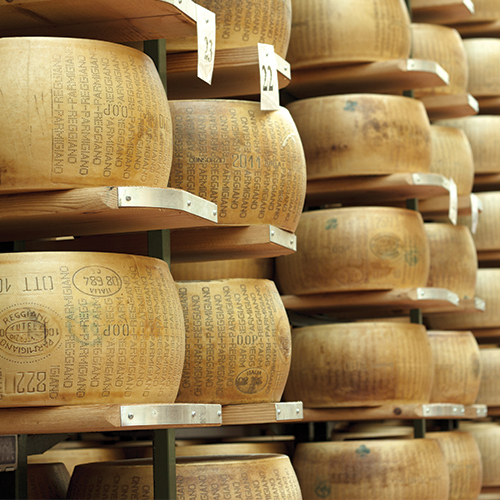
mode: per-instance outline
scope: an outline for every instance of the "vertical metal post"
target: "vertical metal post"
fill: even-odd
[[[160,40],[152,40],[144,42],[144,52],[152,59],[155,64],[159,74],[161,80],[166,92],[167,88],[167,80],[166,76],[167,72],[166,51],[166,42],[165,38]]]
[[[414,438],[418,439],[419,438],[425,438],[426,428],[426,420],[424,419],[413,420],[414,432]]]

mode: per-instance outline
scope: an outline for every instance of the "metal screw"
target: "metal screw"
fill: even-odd
[[[478,408],[477,407],[476,412],[476,413],[478,417],[481,413],[481,410]]]
[[[277,409],[277,413],[280,414],[281,413],[281,409]]]
[[[207,19],[204,21],[208,24],[209,23],[209,19]]]
[[[222,416],[222,412],[220,411],[218,411],[217,414],[220,418]]]
[[[192,202],[191,201],[187,201],[187,205],[188,207],[191,206]]]
[[[274,236],[275,235],[275,231],[273,229],[271,232],[271,236]]]
[[[453,407],[453,413],[457,413],[458,410],[457,407]]]
[[[419,292],[419,297],[425,297],[425,291],[421,290]]]
[[[133,413],[129,413],[128,415],[128,419],[131,420],[134,418],[134,414]]]
[[[298,414],[300,413],[300,409],[298,407],[296,410],[297,415]]]
[[[464,414],[465,412],[465,408],[461,408],[461,413]]]
[[[291,246],[292,244],[293,246],[294,241],[292,238],[290,241]]]
[[[196,416],[196,412],[194,411],[192,411],[192,415],[193,417]]]
[[[425,413],[428,413],[426,414],[430,413],[430,408],[426,408],[425,411]]]
[[[152,416],[155,417],[157,417],[158,413],[156,410],[153,410],[152,412]]]
[[[126,201],[131,201],[131,196],[126,196],[125,200],[126,198]]]
[[[414,177],[416,181],[416,182],[420,182],[421,179],[419,175],[415,175],[415,177]]]
[[[214,216],[218,215],[217,214],[217,210],[214,210],[213,213]]]

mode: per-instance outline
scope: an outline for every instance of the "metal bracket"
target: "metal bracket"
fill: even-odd
[[[215,404],[161,404],[159,405],[140,405],[120,406],[121,426],[126,427],[150,426],[181,425],[201,425],[203,424],[222,425],[222,409],[221,405]]]
[[[438,63],[434,61],[418,59],[406,59],[407,71],[411,72],[414,71],[421,71],[425,72],[434,73],[443,81],[445,85],[449,85],[450,81],[450,77],[448,72]]]
[[[277,71],[284,75],[287,79],[291,80],[291,66],[287,61],[277,54],[275,52],[275,56],[277,67]]]
[[[442,187],[445,189],[448,189],[449,183],[448,179],[444,175],[439,174],[414,173],[412,176],[413,185],[435,186]]]
[[[6,435],[4,436],[0,436],[0,472],[6,472],[15,471],[18,466],[18,435]]]
[[[471,94],[467,93],[467,102],[470,107],[477,113],[479,112],[479,104],[478,102]]]
[[[416,289],[417,293],[417,300],[442,300],[447,301],[451,303],[456,306],[458,306],[460,301],[459,296],[455,293],[443,288],[433,288],[421,287]]]
[[[487,417],[488,413],[488,410],[487,405],[483,405],[477,404],[479,405],[472,405],[472,406],[475,410],[476,415],[475,418],[483,418]]]
[[[456,418],[464,416],[465,412],[465,406],[460,404],[454,404],[444,403],[442,404],[426,404],[422,405],[423,418],[447,417],[452,418]]]
[[[484,300],[479,297],[474,297],[474,302],[476,310],[485,312],[484,311],[486,310],[486,304]]]
[[[276,420],[279,421],[292,420],[296,420],[303,419],[303,402],[288,402],[286,403],[275,403],[276,413]]]
[[[270,234],[270,241],[286,248],[296,251],[297,245],[297,238],[295,234],[289,233],[281,229],[274,226],[269,226]]]

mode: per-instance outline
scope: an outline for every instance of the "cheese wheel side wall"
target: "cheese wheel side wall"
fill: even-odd
[[[476,247],[478,251],[500,250],[500,193],[496,192],[484,192],[476,194],[483,206],[483,211],[481,214],[481,219],[478,225],[476,233],[473,237]]]
[[[185,330],[179,298],[167,264],[157,259],[127,255],[86,252],[3,253],[0,265],[2,307],[0,313],[0,407],[21,406],[112,403],[173,403],[179,386],[185,352]]]
[[[4,38],[0,40],[0,64],[3,70],[0,79],[0,167],[1,175],[0,190],[2,194],[27,191],[58,190],[78,187],[123,185],[167,187],[172,158],[172,124],[166,95],[153,61],[137,50],[117,44],[92,40],[41,37],[37,38]]]
[[[350,94],[344,95],[311,98],[293,102],[287,106],[296,124],[303,143],[307,165],[307,179],[316,179],[358,175],[374,175],[407,172],[429,172],[431,156],[430,123],[423,104],[418,100],[397,96],[387,96],[371,94]]]
[[[378,207],[344,208],[306,212],[302,216],[296,234],[299,242],[297,252],[293,255],[276,258],[276,276],[279,289],[284,294],[307,294],[340,291],[369,290],[421,287],[426,285],[429,273],[429,246],[421,215],[412,210]]]
[[[316,326],[293,329],[292,334],[293,349],[300,354],[293,357],[284,397],[288,401],[302,401],[306,407],[340,407],[373,406],[392,404],[429,403],[433,380],[433,369],[432,354],[425,329],[422,325],[391,323],[353,323]]]
[[[475,97],[479,97],[500,95],[500,71],[499,67],[500,61],[500,40],[493,38],[477,38],[464,40],[464,45],[467,56],[469,71],[469,75],[468,92]]]
[[[493,349],[481,349],[479,353],[482,367],[482,376],[477,398],[476,402],[479,404],[485,404],[491,406],[500,406],[500,349]]]

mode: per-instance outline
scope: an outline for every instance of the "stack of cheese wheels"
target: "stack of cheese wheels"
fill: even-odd
[[[211,261],[188,263],[171,263],[171,272],[175,281],[186,281],[197,280],[195,281],[222,279],[240,278],[261,279],[273,279],[274,275],[274,259],[269,258],[267,259],[262,258],[260,259],[243,259]]]
[[[297,446],[293,461],[304,499],[327,498],[348,500],[399,500],[403,499],[422,500],[449,500],[449,474],[445,458],[437,442],[426,439],[411,439],[409,440],[377,440],[313,443],[302,443]]]
[[[429,241],[430,253],[430,271],[427,286],[447,289],[455,293],[461,298],[473,298],[475,294],[476,279],[478,264],[476,249],[472,235],[467,227],[461,225],[455,226],[445,223],[425,223],[425,230]]]
[[[485,301],[486,306],[484,311],[456,314],[432,314],[427,317],[427,322],[431,328],[441,330],[463,330],[468,329],[472,330],[488,328],[500,328],[500,269],[478,269],[476,284],[476,295]]]
[[[292,28],[288,58],[294,69],[298,68],[377,61],[409,57],[411,45],[410,19],[403,0],[351,0],[347,2],[343,0],[317,0],[313,2],[306,0],[292,0],[293,9]]]
[[[447,403],[471,405],[476,402],[481,380],[481,362],[479,348],[476,340],[472,333],[467,331],[429,331],[428,334],[434,362],[434,379],[430,401],[432,403]]]
[[[486,348],[480,350],[480,356],[482,368],[482,376],[476,403],[480,404],[485,404],[489,406],[500,406],[500,349],[496,348]]]
[[[471,433],[477,442],[480,452],[482,460],[483,478],[482,485],[487,487],[490,486],[500,486],[500,426],[496,423],[483,423],[463,422],[459,425],[461,429]]]
[[[258,43],[266,43],[274,46],[275,52],[285,59],[288,50],[292,21],[292,9],[291,0],[258,0],[243,4],[233,0],[200,0],[196,3],[215,13],[216,17],[216,49],[220,50],[247,47],[256,47]],[[167,41],[167,50],[171,52],[186,51],[197,51],[197,37],[178,37]]]
[[[269,500],[279,499],[302,500],[299,484],[289,458],[285,455],[262,454],[245,456],[178,458],[176,467],[177,500],[215,500],[221,498],[235,499],[241,497]],[[145,500],[153,500],[153,467],[151,459],[144,459],[82,465],[76,468],[71,480],[67,498],[71,500],[84,499],[94,500],[107,499],[115,490],[123,500],[138,498]]]
[[[0,136],[1,194],[26,191],[58,190],[79,187],[123,185],[167,187],[172,157],[172,125],[166,95],[153,61],[141,52],[128,47],[101,41],[44,37],[40,38],[1,38],[0,43],[0,64],[2,71],[0,78],[0,107],[2,114],[0,121]]]
[[[274,282],[266,280],[232,279],[197,282],[178,282],[177,286],[184,315],[186,331],[186,350],[184,367],[179,391],[176,401],[183,403],[231,404],[277,402],[281,398],[289,371],[291,354],[291,333],[286,312]]]
[[[463,130],[467,136],[472,150],[474,165],[474,172],[477,174],[500,172],[500,166],[498,160],[500,156],[500,116],[482,116],[477,116],[437,121],[436,124],[444,126],[455,127]]]
[[[219,100],[202,100],[198,101],[170,101],[174,132],[174,156],[170,181],[171,187],[182,189],[218,204],[218,223],[237,224],[271,224],[292,232],[295,230],[304,204],[306,176],[305,158],[301,141],[297,129],[289,112],[284,108],[274,111],[261,111],[259,102]]]
[[[468,91],[475,97],[497,96],[500,95],[500,40],[495,38],[477,38],[464,40],[464,44],[467,55],[469,70],[469,76]]]
[[[367,94],[349,94],[343,95],[311,98],[293,102],[287,106],[298,128],[304,147],[307,163],[307,179],[319,179],[345,176],[390,174],[404,172],[429,172],[431,157],[430,124],[423,104],[417,100],[399,96]]]
[[[185,333],[182,311],[176,287],[166,263],[156,259],[128,255],[86,252],[4,253],[0,263],[0,285],[3,297],[0,313],[0,407],[21,406],[111,403],[173,403],[179,387],[184,357]]]
[[[296,233],[300,245],[296,254],[276,258],[276,274],[279,287],[283,294],[306,294],[341,291],[377,290],[426,286],[430,267],[429,246],[421,215],[417,212],[405,209],[380,207],[353,207],[305,212],[302,216]]]
[[[438,125],[431,125],[431,161],[429,171],[453,179],[457,186],[457,193],[459,196],[468,195],[471,193],[474,181],[474,159],[470,143],[464,131],[458,128]]]
[[[301,400],[306,407],[337,407],[378,406],[387,404],[428,403],[432,387],[433,375],[433,366],[432,355],[425,327],[421,325],[391,322],[356,323],[321,325],[294,329],[292,335],[293,348],[300,354],[293,357],[285,393],[285,399],[291,401]]]
[[[432,60],[440,64],[449,76],[449,85],[444,85],[437,87],[418,89],[414,91],[417,98],[434,95],[449,94],[463,94],[467,92],[468,82],[468,66],[466,53],[462,39],[457,31],[452,28],[430,24],[412,24],[412,57],[416,59]]]
[[[426,438],[435,440],[439,445],[445,457],[448,466],[450,477],[450,493],[449,500],[477,500],[481,490],[482,484],[482,468],[481,455],[477,443],[472,435],[467,432],[453,431],[451,432],[432,432],[426,434]]]
[[[483,211],[481,214],[481,219],[478,225],[476,233],[473,237],[477,251],[496,251],[500,250],[500,192],[485,192],[476,194],[483,206]]]
[[[65,500],[70,480],[70,474],[63,463],[47,463],[45,464],[33,464],[28,466],[28,480],[27,484],[28,488],[28,500]]]

